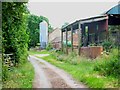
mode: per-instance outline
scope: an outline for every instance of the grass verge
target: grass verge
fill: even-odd
[[[25,61],[27,62],[25,63],[19,67],[17,67],[13,68],[13,70],[8,72],[7,74],[8,78],[7,77],[6,81],[3,82],[2,88],[32,88],[32,82],[34,78],[34,71],[33,67],[29,61]]]
[[[85,61],[81,61],[81,63],[76,65],[72,65],[72,64],[62,61],[58,61],[56,60],[50,55],[51,56],[42,57],[43,59],[51,63],[52,64],[53,64],[58,67],[65,70],[67,72],[73,76],[73,78],[74,78],[79,81],[82,82],[92,88],[108,88],[117,87],[117,79],[112,77],[107,77],[99,75],[99,73],[94,71],[93,68],[94,70],[94,62]]]

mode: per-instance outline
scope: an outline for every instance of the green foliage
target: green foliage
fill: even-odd
[[[110,25],[108,29],[109,31],[108,40],[112,43],[113,47],[118,47],[119,45],[119,40],[120,36],[119,38],[120,34],[120,25],[112,25],[114,26]]]
[[[55,55],[55,59],[59,61],[64,61],[69,63],[73,65],[77,65],[78,63],[78,57],[76,53],[74,52],[71,53],[67,56],[65,55],[60,51],[56,53],[52,52],[54,53],[52,53],[54,57]]]
[[[40,19],[46,21],[48,25],[48,32],[52,32],[53,31],[53,27],[51,25],[48,18],[43,16],[40,16]]]
[[[105,51],[110,52],[110,51],[112,48],[113,47],[112,42],[108,41],[104,41],[102,44],[103,47]]]
[[[48,32],[52,32],[53,31],[53,27],[49,24],[48,28]]]
[[[46,48],[47,51],[51,50],[53,47],[51,43],[48,43],[47,47]]]
[[[28,52],[30,55],[39,54],[49,54],[48,51],[44,50],[37,51],[35,50],[31,50]]]
[[[28,43],[29,48],[34,47],[38,44],[36,43],[39,43],[39,23],[43,21],[41,18],[41,17],[35,15],[31,15],[31,13],[28,18],[28,26],[27,31],[29,35],[29,45]]]
[[[5,81],[6,81],[9,76],[8,77],[8,72],[9,72],[8,68],[4,63],[2,66],[3,70],[2,68],[2,80]]]
[[[2,34],[3,52],[5,54],[11,54],[11,52],[14,56],[15,58],[15,62],[16,64],[14,65],[19,65],[25,63],[26,61],[27,55],[28,41],[28,37],[29,37],[26,31],[27,23],[26,25],[27,21],[27,15],[28,13],[25,3],[21,2],[3,2],[2,5]],[[3,64],[3,80],[8,76],[7,73],[7,66],[6,68],[5,63],[4,59],[5,61],[4,57],[2,62]]]
[[[113,50],[109,55],[109,56],[107,59],[106,57],[102,57],[102,60],[96,63],[95,67],[94,68],[95,71],[99,71],[100,73],[100,74],[104,75],[113,76],[117,78],[118,78],[118,77],[120,74],[120,64],[119,66],[120,62],[118,59],[118,50]]]
[[[49,26],[49,22],[48,18],[44,17],[45,16],[40,16],[40,19],[46,21]]]
[[[115,78],[111,76],[109,77],[110,76],[105,76],[100,74],[99,71],[94,71],[94,68],[95,64],[102,60],[103,58],[99,57],[101,58],[97,58],[100,60],[92,60],[79,56],[81,57],[77,57],[75,53],[72,54],[71,52],[71,57],[76,57],[77,64],[69,62],[71,60],[69,55],[68,55],[69,57],[61,52],[58,52],[58,53],[54,51],[51,53],[49,54],[51,55],[44,57],[39,57],[41,58],[60,68],[65,70],[67,72],[72,75],[72,77],[79,81],[84,83],[85,84],[89,87],[92,88],[109,88],[118,87],[118,78]],[[61,59],[58,60],[56,56],[61,56]],[[105,59],[105,56],[103,56],[104,57]],[[103,89],[99,89],[101,90]]]
[[[15,55],[16,59],[16,63],[19,63],[21,58],[21,61],[25,59],[26,58],[27,54],[28,38],[28,36],[26,32],[26,26],[27,26],[26,22],[27,16],[27,12],[25,4],[21,2],[22,3],[15,2],[9,3],[11,2],[6,2],[2,3],[2,23],[3,39],[3,43],[4,53],[8,53],[6,54],[13,53]],[[23,58],[24,56],[25,58]]]
[[[95,43],[91,43],[91,44],[88,45],[90,46],[96,46],[96,44]]]
[[[51,25],[50,26],[49,22],[48,18],[47,18],[43,16],[39,16],[31,14],[30,14],[28,18],[28,26],[27,31],[29,35],[29,45],[28,45],[30,50],[31,47],[35,47],[37,44],[38,42],[39,44],[39,31],[40,33],[39,29],[39,25],[42,21],[46,21],[48,24],[48,30],[50,33],[53,29]]]
[[[120,25],[112,25],[114,26],[111,25],[108,27],[110,32],[117,31],[119,31],[120,27]]]
[[[15,68],[13,66],[12,70],[13,69],[12,71],[8,71],[8,69],[7,68],[3,69],[5,70],[3,74],[6,74],[4,75],[1,76],[5,76],[6,75],[6,77],[3,77],[4,81],[3,79],[2,87],[5,88],[32,88],[32,85],[34,77],[34,71],[33,67],[29,61],[25,62],[27,63],[22,64],[22,66]]]

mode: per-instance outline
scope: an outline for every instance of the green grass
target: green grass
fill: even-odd
[[[27,62],[23,64],[19,67],[13,68],[13,70],[8,72],[7,74],[8,78],[5,79],[7,80],[3,82],[3,86],[1,87],[6,88],[32,88],[32,84],[34,77],[34,71],[33,67],[29,61],[25,61]]]
[[[84,83],[85,84],[89,87],[94,88],[107,88],[116,87],[117,81],[117,79],[112,77],[110,77],[100,76],[98,72],[96,72],[92,69],[94,69],[94,62],[90,61],[92,62],[88,61],[82,61],[78,64],[77,65],[73,65],[69,63],[62,61],[55,60],[51,54],[50,56],[42,57],[43,59],[60,68],[63,69],[67,72],[73,76],[73,78],[74,78],[79,81]]]
[[[31,55],[38,54],[48,54],[49,52],[45,50],[38,51],[34,50],[30,50],[28,53]]]
[[[111,76],[107,76],[101,75],[99,71],[95,71],[94,68],[97,62],[98,64],[100,61],[100,59],[103,59],[108,57],[101,58],[103,57],[97,58],[99,59],[93,60],[87,59],[83,57],[79,57],[75,56],[76,57],[74,58],[71,57],[75,57],[71,55],[72,56],[63,55],[65,54],[61,55],[63,54],[58,54],[54,52],[55,53],[50,53],[50,55],[45,57],[42,57],[42,59],[43,59],[60,68],[65,70],[67,72],[73,76],[73,78],[80,82],[82,82],[88,86],[88,87],[93,88],[107,88],[118,87],[118,79]],[[75,61],[78,57],[79,58],[77,62]],[[60,59],[56,59],[56,57],[58,58]],[[41,58],[40,56],[39,58]],[[42,55],[42,52],[41,53]],[[60,58],[61,57],[63,58]]]

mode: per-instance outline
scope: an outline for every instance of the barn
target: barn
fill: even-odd
[[[103,41],[107,39],[108,33],[108,25],[120,25],[120,4],[119,4],[115,6],[109,10],[102,14],[94,17],[92,17],[85,19],[81,19],[74,22],[70,24],[63,28],[62,27],[61,34],[61,41],[62,51],[65,51],[67,54],[70,48],[73,52],[74,49],[78,49],[78,54],[80,54],[80,47],[86,47],[90,45],[98,45],[103,42]],[[65,41],[66,45],[64,45],[63,41],[64,43]],[[68,45],[70,41],[70,45],[68,47]],[[69,47],[70,46],[72,47]]]
[[[120,25],[120,4],[119,4],[115,6],[109,10],[102,14],[108,15],[109,20],[108,18],[108,24],[111,25]]]
[[[66,40],[66,46],[67,46],[68,42],[71,42],[71,47],[73,51],[74,48],[78,48],[78,50],[81,46],[85,46],[84,47],[89,45],[92,44],[97,44],[103,41],[105,37],[106,38],[107,38],[108,26],[108,16],[106,15],[102,15],[98,16],[85,19],[79,20],[76,21],[63,28],[61,31],[62,31],[61,34],[62,34],[61,37],[62,41],[65,40]],[[66,34],[64,35],[65,39],[63,39],[63,34]],[[68,35],[68,33],[70,34],[72,35]],[[62,43],[62,47],[63,49],[63,45]],[[66,47],[66,48],[70,48],[68,47]],[[69,50],[65,51],[68,52],[68,51]]]

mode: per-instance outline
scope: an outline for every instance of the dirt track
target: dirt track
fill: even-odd
[[[86,86],[82,84],[77,82],[68,74],[62,70],[52,65],[44,60],[38,58],[34,56],[30,56],[29,59],[29,61],[33,64],[35,71],[35,76],[33,84],[33,88],[86,88]],[[44,56],[43,54],[42,56]]]

